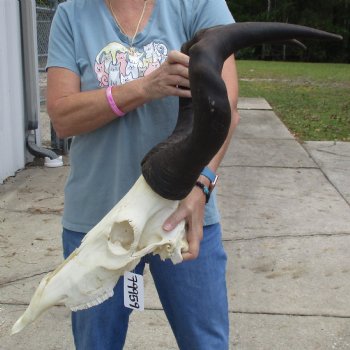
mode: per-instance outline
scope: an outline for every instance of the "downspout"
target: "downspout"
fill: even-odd
[[[37,46],[37,41],[35,0],[19,0],[20,13],[21,33],[22,58],[23,72],[24,102],[26,145],[29,152],[33,155],[40,158],[45,158],[45,165],[50,167],[63,165],[62,160],[56,153],[49,149],[38,146],[37,137],[37,133],[36,132],[39,126],[39,98],[38,75]]]

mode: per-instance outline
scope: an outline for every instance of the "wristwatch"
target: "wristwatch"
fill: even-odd
[[[218,175],[213,172],[210,168],[206,167],[202,170],[201,175],[202,175],[209,179],[210,183],[209,187],[209,191],[212,192],[215,187],[216,184],[218,179]]]
[[[198,181],[194,184],[198,187],[201,188],[206,198],[206,204],[209,201],[211,193],[213,190],[216,184],[218,177],[212,170],[207,167],[205,167],[201,173],[202,176],[204,176],[210,180],[209,188],[202,183],[202,182]]]

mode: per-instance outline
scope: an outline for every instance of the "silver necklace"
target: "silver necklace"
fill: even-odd
[[[142,12],[140,17],[134,34],[131,39],[131,42],[129,37],[126,33],[126,32],[119,22],[116,15],[115,14],[113,8],[111,4],[111,0],[109,0],[109,7],[114,18],[119,28],[124,35],[128,37],[130,47],[133,47],[133,45],[135,38],[138,33],[141,22],[144,16],[148,0],[144,0],[144,4]]]

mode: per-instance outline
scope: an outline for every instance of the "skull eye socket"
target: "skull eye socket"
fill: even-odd
[[[134,240],[134,232],[133,228],[128,221],[121,221],[123,222],[118,222],[114,223],[111,229],[110,236],[110,242],[115,245],[119,245],[120,246],[126,250],[129,250]]]

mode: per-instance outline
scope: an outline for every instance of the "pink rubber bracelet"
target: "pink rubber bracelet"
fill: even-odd
[[[119,109],[114,100],[112,94],[112,86],[109,86],[106,90],[106,94],[107,100],[109,104],[110,107],[117,116],[121,117],[125,115],[125,113],[121,110]]]

